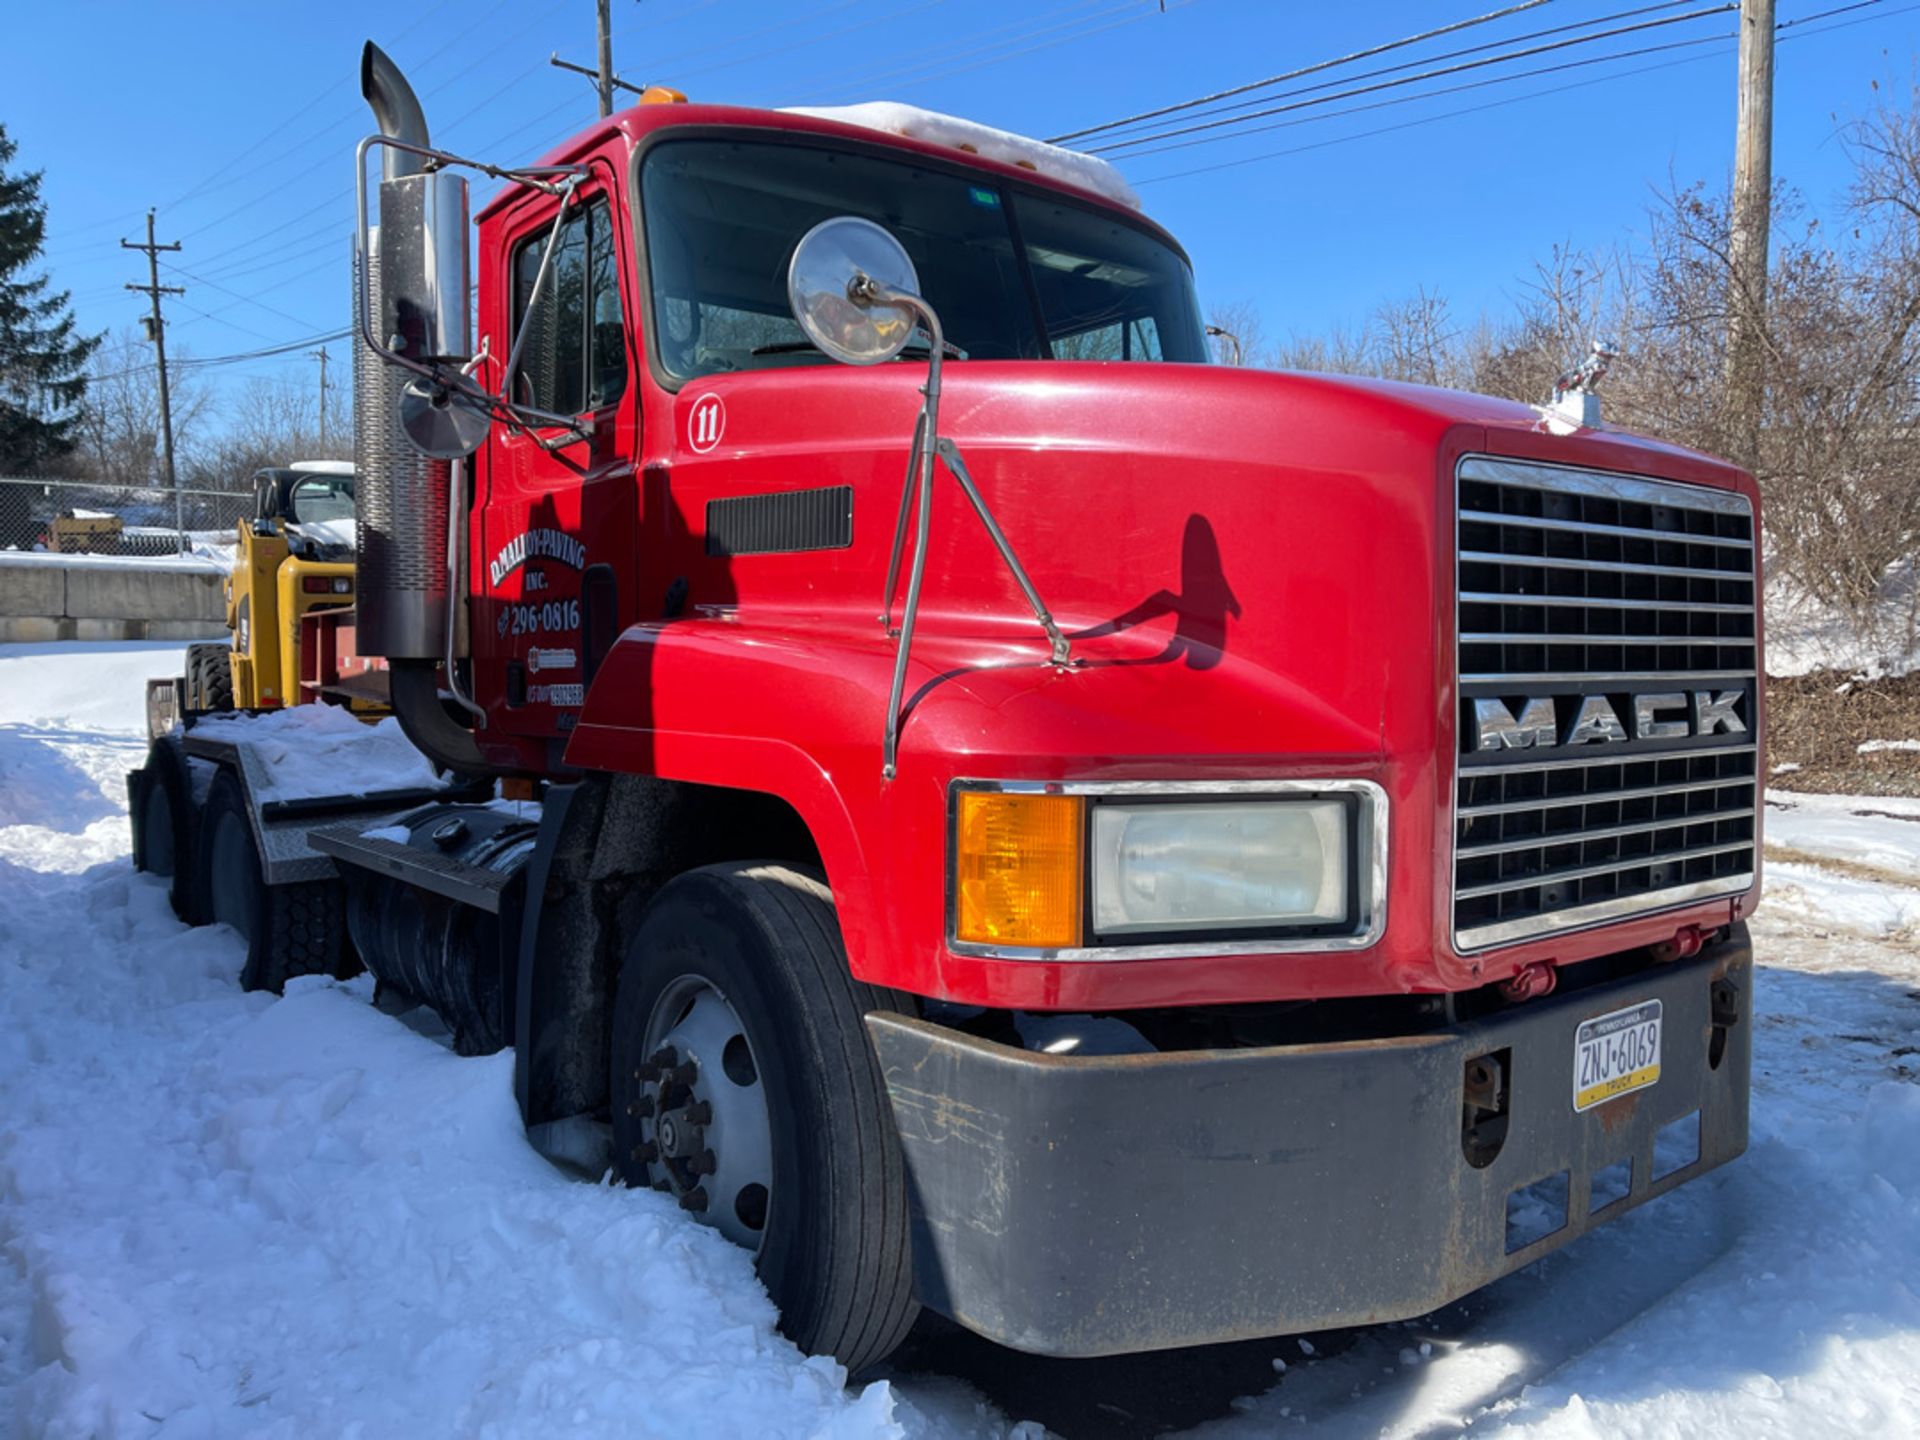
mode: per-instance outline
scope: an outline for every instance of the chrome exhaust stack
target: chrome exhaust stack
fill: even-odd
[[[459,571],[466,493],[452,493],[463,466],[417,449],[403,422],[411,373],[392,362],[458,367],[470,359],[467,181],[427,163],[429,132],[420,102],[392,59],[369,41],[362,56],[361,89],[383,137],[378,225],[365,223],[365,146],[356,152],[363,224],[357,226],[353,260],[355,440],[358,539],[357,642],[360,652],[390,660],[390,704],[410,740],[434,762],[462,772],[486,770],[472,733],[450,715],[441,697],[440,664],[453,668],[466,636]]]
[[[394,62],[369,41],[363,54],[360,85],[383,136],[400,143],[382,147],[379,225],[366,227],[355,246],[355,314],[370,313],[377,333],[395,352],[426,363],[465,361],[468,341],[467,185],[463,177],[428,167],[424,159],[401,145],[425,149],[430,139],[419,100]],[[446,549],[449,523],[450,466],[447,460],[427,457],[415,449],[401,423],[402,392],[408,376],[387,364],[360,333],[354,344],[355,442],[359,524],[358,643],[362,653],[397,660],[439,660],[444,657],[450,599]]]

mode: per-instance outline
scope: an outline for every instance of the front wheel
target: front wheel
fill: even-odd
[[[867,1011],[906,1009],[903,997],[851,978],[828,889],[817,877],[770,862],[700,868],[670,882],[649,906],[626,952],[618,982],[613,1023],[611,1097],[616,1164],[627,1183],[669,1191],[689,1211],[756,1253],[758,1270],[781,1314],[783,1330],[802,1350],[833,1355],[854,1372],[882,1359],[900,1343],[914,1319],[905,1168],[885,1087],[863,1023]]]

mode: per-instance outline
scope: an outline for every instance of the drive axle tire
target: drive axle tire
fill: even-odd
[[[184,757],[164,739],[151,745],[145,769],[146,778],[134,850],[135,869],[169,881],[169,903],[179,919],[189,924],[197,924],[197,860],[190,770]]]
[[[803,1351],[834,1356],[853,1373],[881,1360],[901,1342],[915,1317],[905,1167],[887,1093],[862,1017],[870,1011],[906,1012],[906,997],[852,979],[829,891],[820,877],[773,862],[744,862],[693,870],[671,881],[649,905],[628,944],[617,982],[611,1042],[611,1115],[617,1168],[628,1184],[666,1190],[700,1218],[756,1251],[757,1268],[781,1314],[782,1329]],[[769,1183],[750,1184],[759,1165]]]
[[[344,888],[337,879],[267,886],[240,784],[225,772],[211,786],[201,826],[199,858],[201,913],[208,922],[229,924],[248,945],[240,979],[243,989],[280,992],[289,978],[309,974],[345,974]]]

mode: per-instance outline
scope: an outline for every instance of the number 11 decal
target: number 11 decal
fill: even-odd
[[[688,427],[688,444],[695,453],[705,453],[716,447],[724,434],[726,417],[724,405],[719,395],[710,393],[695,401],[689,412]]]

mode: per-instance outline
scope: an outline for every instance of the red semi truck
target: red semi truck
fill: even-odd
[[[444,785],[289,797],[244,727],[176,727],[132,778],[137,860],[172,877],[181,912],[242,930],[253,984],[362,963],[394,1001],[437,1009],[467,1052],[514,1047],[517,1097],[532,1140],[660,1190],[749,1248],[795,1342],[859,1368],[887,1355],[924,1304],[1005,1345],[1062,1356],[1119,1353],[1410,1317],[1438,1307],[1739,1154],[1746,1144],[1761,722],[1756,488],[1722,461],[1601,426],[1580,383],[1552,410],[1434,389],[1211,366],[1186,255],[1098,161],[896,105],[804,114],[697,105],[660,90],[518,170],[439,152],[404,77],[369,45],[361,79],[381,132],[362,144],[355,305],[360,586],[352,644],[389,665],[393,711]],[[503,182],[470,227],[465,169]]]

